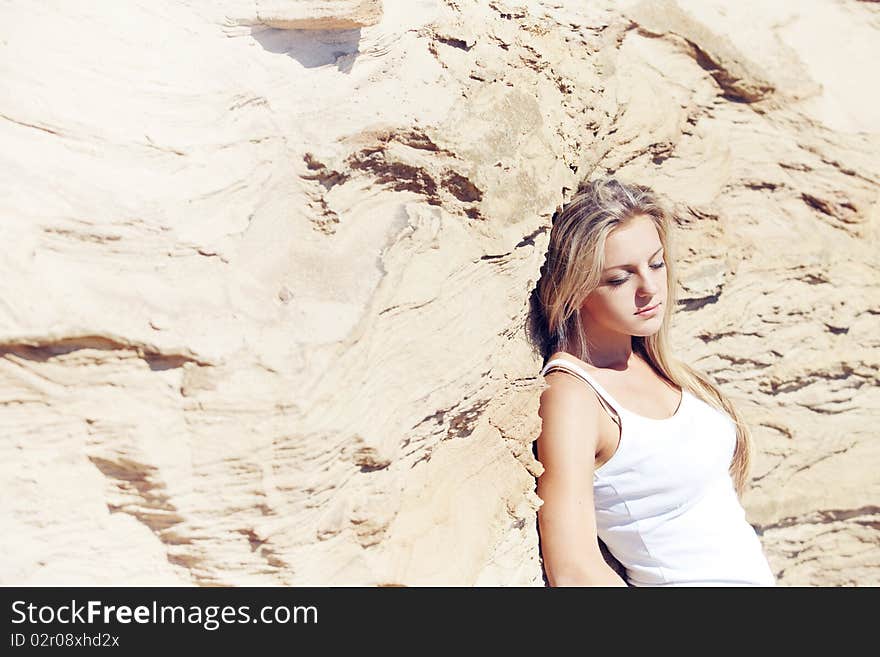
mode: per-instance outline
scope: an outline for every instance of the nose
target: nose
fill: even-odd
[[[641,296],[651,298],[655,296],[659,288],[656,282],[649,276],[640,276],[641,283],[638,289]]]

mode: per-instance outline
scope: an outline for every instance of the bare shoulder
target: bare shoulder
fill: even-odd
[[[587,384],[571,373],[557,368],[544,375],[544,379],[548,386],[541,395],[541,406],[543,410],[545,405],[554,409],[563,408],[572,413],[585,412],[589,413],[591,409],[598,413],[599,405],[594,394]],[[587,369],[585,363],[565,352],[556,352],[546,362],[560,358]]]
[[[539,414],[543,422],[541,434],[539,438],[539,449],[545,449],[551,444],[559,446],[568,445],[572,448],[590,448],[594,454],[598,438],[600,408],[598,400],[587,384],[570,374],[563,371],[554,371],[544,375],[547,386],[542,392],[540,399]]]
[[[576,411],[582,402],[590,398],[589,390],[585,383],[570,373],[560,370],[554,370],[544,375],[544,379],[547,385],[542,392],[541,397],[542,409],[545,404],[555,406],[573,406],[572,410]]]
[[[598,369],[573,355],[565,351],[555,351],[547,360],[547,362],[557,359],[567,360],[572,363],[577,365],[586,370],[592,372]]]

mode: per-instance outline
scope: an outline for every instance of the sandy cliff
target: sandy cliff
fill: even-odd
[[[673,338],[681,357],[716,378],[752,422],[758,453],[746,506],[781,584],[880,585],[880,446],[878,442],[880,122],[874,62],[880,60],[880,4],[852,0],[779,3],[674,2],[340,1],[267,0],[107,2],[6,2],[0,8],[0,451],[3,487],[0,582],[7,584],[393,584],[542,585],[533,478],[540,362],[522,328],[547,243],[551,214],[582,178],[607,173],[653,185],[677,212],[682,299]]]

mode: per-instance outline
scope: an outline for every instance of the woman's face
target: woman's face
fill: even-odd
[[[611,331],[637,336],[653,335],[661,328],[667,297],[667,275],[661,241],[653,220],[647,216],[641,215],[631,219],[611,232],[606,240],[605,249],[605,264],[598,287],[587,297],[581,308],[581,313],[588,326],[600,326]],[[655,310],[642,313],[638,312],[654,306]]]

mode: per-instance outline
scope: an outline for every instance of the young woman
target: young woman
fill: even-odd
[[[537,455],[545,469],[535,491],[543,502],[538,513],[541,553],[550,586],[612,585],[649,586],[772,586],[776,583],[755,531],[747,521],[740,499],[748,480],[751,439],[747,427],[729,399],[708,378],[672,356],[668,342],[668,327],[675,305],[676,284],[671,241],[672,219],[651,188],[604,179],[583,184],[554,218],[547,257],[536,292],[538,332],[547,386],[540,398],[541,433],[537,441]]]

